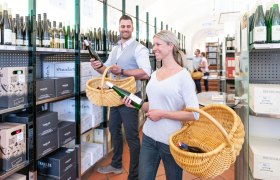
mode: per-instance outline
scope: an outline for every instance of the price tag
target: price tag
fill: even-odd
[[[66,8],[66,0],[50,0],[50,4],[53,6],[60,8]]]

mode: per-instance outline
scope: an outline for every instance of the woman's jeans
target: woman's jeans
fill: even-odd
[[[208,79],[204,79],[205,92],[206,91],[210,90],[209,89],[208,83]],[[209,72],[205,72],[204,75],[205,76],[209,76]]]
[[[182,178],[182,170],[176,163],[173,157],[170,152],[169,146],[163,143],[154,140],[143,133],[142,142],[140,153],[139,174],[139,180],[154,180],[156,176],[160,161],[161,160],[162,160],[164,167],[166,176],[166,180],[181,180]]]

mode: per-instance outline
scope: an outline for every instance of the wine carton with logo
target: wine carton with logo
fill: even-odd
[[[279,139],[256,137],[251,136],[249,139],[250,144],[249,151],[249,166],[252,172],[253,177],[256,179],[263,179],[276,180],[280,179],[280,143]]]
[[[60,121],[58,124],[58,133],[59,147],[60,147],[72,140],[75,139],[76,135],[76,123],[74,122]]]
[[[20,164],[26,161],[26,128],[25,124],[13,123],[6,122],[4,123],[0,123],[0,168],[5,171],[9,171],[11,169],[16,167]]]
[[[51,98],[54,98],[55,96],[55,88],[54,79],[37,79],[36,82],[36,101],[39,101]]]
[[[54,151],[58,148],[57,130],[55,130],[55,131],[45,135],[41,136],[37,136],[36,143],[37,143],[36,154],[36,159],[39,159]]]
[[[61,148],[58,149],[58,150],[39,160],[37,164],[37,167],[38,173],[43,175],[47,175],[51,177],[58,177],[58,178],[62,176],[70,170],[71,170],[71,168],[76,166],[76,158],[75,149]]]
[[[5,108],[9,108],[18,106],[23,104],[27,104],[27,68],[25,67],[0,67],[0,107]]]

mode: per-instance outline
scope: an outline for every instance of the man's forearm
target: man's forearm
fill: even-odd
[[[123,71],[123,75],[128,76],[134,76],[136,80],[137,79],[149,79],[149,77],[145,71],[141,69],[134,69],[130,70],[125,70]]]

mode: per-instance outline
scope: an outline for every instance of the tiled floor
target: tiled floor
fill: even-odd
[[[112,153],[110,154],[96,165],[93,170],[84,175],[82,179],[87,180],[127,180],[129,167],[129,158],[130,160],[129,154],[129,150],[127,145],[125,142],[124,146],[123,159],[123,173],[121,174],[116,175],[114,174],[110,174],[104,175],[97,172],[96,173],[96,168],[100,166],[104,166],[108,165],[111,161]],[[223,173],[223,174],[212,179],[213,180],[234,180],[234,168],[233,166],[228,170]],[[157,173],[156,180],[166,180],[164,168],[162,162],[161,162]],[[185,172],[183,174],[183,180],[204,180],[203,178],[199,178]]]

